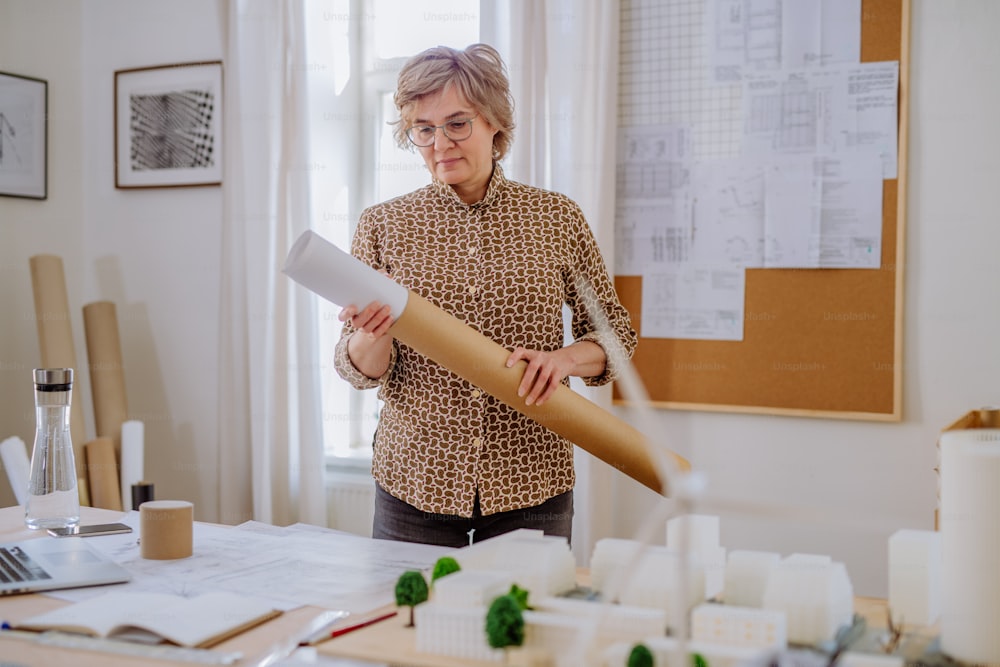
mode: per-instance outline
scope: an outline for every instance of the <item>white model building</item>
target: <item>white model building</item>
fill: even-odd
[[[514,582],[508,572],[477,570],[461,570],[435,580],[431,600],[416,606],[414,613],[416,631],[415,648],[419,652],[476,660],[498,662],[504,660],[504,651],[489,647],[484,628],[489,606],[496,597],[508,593]],[[529,598],[532,609],[524,612],[525,628],[524,648],[547,652],[556,667],[580,667],[580,654],[567,652],[567,647],[581,647],[580,632],[583,628],[591,640],[589,646],[583,647],[594,660],[606,646],[615,641],[626,639],[637,641],[648,636],[664,635],[666,630],[666,614],[663,610],[604,604],[590,601],[550,597],[536,602]]]
[[[668,637],[655,637],[642,642],[653,653],[655,667],[691,667],[690,654],[696,653],[701,655],[711,667],[768,667],[775,664],[784,665],[813,665],[817,667],[825,667],[828,659],[818,652],[804,655],[800,652],[795,658],[776,658],[776,651],[772,649],[743,648],[699,641],[689,641],[684,647],[684,655],[680,653],[679,641]],[[904,667],[905,659],[900,656],[845,651],[837,660],[837,667]],[[626,667],[629,654],[634,646],[635,642],[618,642],[605,649],[600,667]]]
[[[780,554],[773,552],[742,550],[729,551],[724,577],[723,598],[726,605],[759,608],[763,606],[764,593],[772,570],[781,560]]]
[[[698,606],[693,610],[691,620],[691,640],[696,641],[738,647],[784,649],[787,645],[786,616],[783,612],[746,607],[707,603]]]
[[[607,539],[596,542],[591,564],[591,587],[603,600],[628,605],[661,609],[667,612],[668,625],[674,633],[686,625],[686,616],[696,606],[705,600],[705,582],[704,567],[693,553],[685,559],[680,553],[661,546],[644,547],[636,541],[617,539]]]
[[[930,625],[936,622],[941,612],[941,533],[937,531],[915,530],[899,530],[889,538],[889,606],[896,621],[921,625]]]
[[[750,647],[738,647],[703,641],[689,641],[685,643],[683,656],[679,653],[680,647],[678,640],[671,637],[651,637],[641,642],[653,653],[655,667],[691,667],[692,663],[690,654],[697,653],[704,657],[710,667],[736,667],[747,664],[764,653],[763,649]],[[602,667],[626,667],[629,655],[637,642],[621,641],[608,646],[603,653]]]
[[[763,608],[784,612],[787,617],[788,642],[803,644],[812,644],[833,638],[840,627],[851,623],[853,619],[854,602],[853,589],[843,563],[833,562],[829,556],[819,555],[793,554],[784,559],[774,567],[768,580],[763,599]]]
[[[666,629],[666,614],[663,610],[642,608],[563,598],[547,598],[531,605],[534,609],[524,612],[525,628],[524,648],[548,652],[554,667],[578,667],[599,662],[605,648],[616,641],[640,641],[647,636],[664,636]],[[581,630],[587,639],[581,642]]]
[[[541,531],[521,529],[479,542],[450,553],[463,570],[491,570],[508,572],[516,583],[537,597],[565,594],[576,587],[576,563],[567,540],[557,536],[545,536]]]
[[[703,566],[705,577],[705,599],[711,599],[719,595],[723,589],[726,564],[726,550],[720,543],[720,521],[718,516],[693,514],[679,516],[668,520],[666,526],[666,546],[675,552],[685,547]]]
[[[491,648],[488,643],[485,631],[487,611],[493,599],[510,591],[513,580],[508,572],[464,569],[438,578],[434,583],[430,600],[414,607],[414,621],[416,628],[415,648],[419,652],[473,660],[498,661],[503,660],[503,651]]]

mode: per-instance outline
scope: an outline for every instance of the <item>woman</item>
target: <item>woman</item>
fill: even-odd
[[[630,358],[637,341],[627,312],[619,302],[595,240],[578,206],[565,196],[506,180],[499,163],[512,143],[513,109],[504,63],[492,47],[478,43],[462,51],[440,46],[415,55],[401,70],[394,100],[400,116],[395,134],[399,146],[418,149],[432,176],[431,185],[364,210],[353,240],[352,253],[510,350],[507,366],[528,362],[518,393],[528,405],[544,403],[569,376],[581,376],[588,385],[606,384],[616,376],[606,350],[618,345]],[[574,476],[572,444],[396,340],[387,333],[392,321],[386,305],[374,303],[345,307],[339,317],[345,324],[336,352],[337,372],[357,388],[379,387],[383,406],[374,442],[373,473],[377,483],[373,537],[458,547],[518,528],[532,528],[571,538]],[[595,306],[603,312],[613,331],[597,332],[587,313]],[[563,304],[571,308],[573,343],[564,347]],[[586,283],[593,297],[588,304],[576,287]]]

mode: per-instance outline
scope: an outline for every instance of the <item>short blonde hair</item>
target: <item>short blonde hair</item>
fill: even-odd
[[[410,122],[412,105],[425,96],[438,93],[452,84],[478,112],[496,131],[493,142],[493,158],[499,160],[505,156],[513,140],[513,102],[505,65],[498,52],[491,46],[484,44],[473,44],[462,50],[441,46],[430,48],[411,58],[400,71],[394,102],[401,118],[395,122],[394,136],[399,147],[413,148],[406,135]]]

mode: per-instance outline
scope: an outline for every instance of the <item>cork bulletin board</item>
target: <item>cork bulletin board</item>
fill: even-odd
[[[899,61],[898,175],[895,179],[883,181],[881,266],[877,269],[747,269],[746,278],[744,336],[742,341],[719,341],[641,337],[633,361],[654,405],[667,408],[888,421],[901,420],[903,277],[906,185],[909,0],[862,0],[861,62]],[[641,331],[642,277],[616,276],[615,285],[637,331]],[[677,55],[676,47],[656,52],[645,48],[630,55],[629,17],[622,15],[622,85],[630,85],[627,70],[637,58],[671,58]],[[643,124],[641,113],[649,113],[650,105],[619,110],[620,123]],[[692,5],[690,0],[671,0],[662,4]],[[648,41],[648,27],[636,22],[636,30],[643,30]],[[677,19],[663,22],[676,29]],[[658,122],[671,120],[661,113]],[[698,65],[698,58],[684,61]]]

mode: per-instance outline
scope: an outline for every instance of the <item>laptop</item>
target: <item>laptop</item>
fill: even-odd
[[[128,571],[79,537],[61,538],[42,538],[0,544],[0,596],[126,582],[132,577]]]

